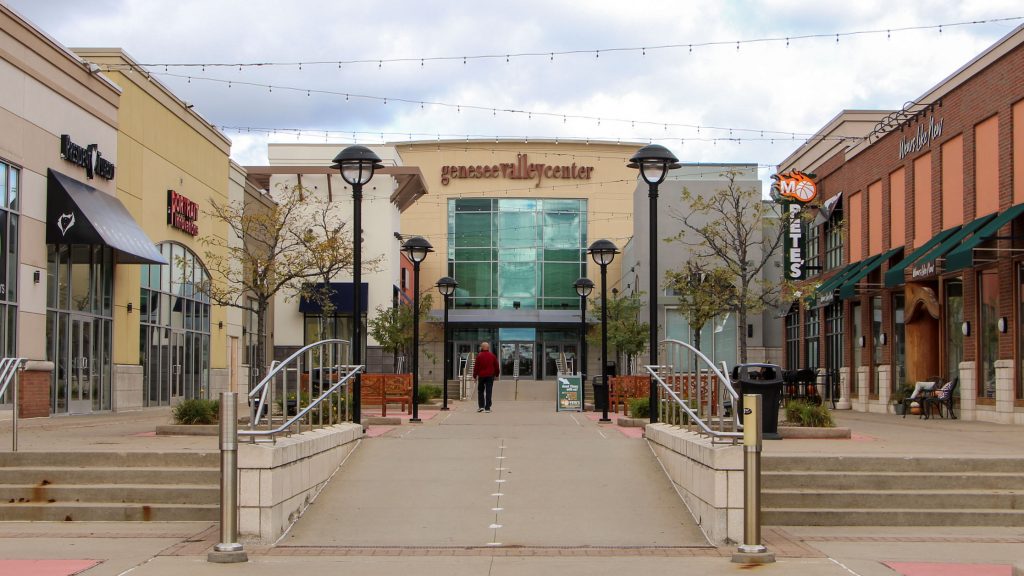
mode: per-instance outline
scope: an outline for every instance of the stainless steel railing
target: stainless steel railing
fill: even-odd
[[[644,366],[656,383],[657,393],[657,404],[649,409],[658,411],[659,422],[686,428],[711,437],[713,442],[726,442],[735,443],[742,439],[742,427],[737,411],[739,397],[728,376],[728,371],[723,361],[721,370],[716,368],[712,360],[688,343],[673,339],[662,340],[666,363],[658,366],[649,365]]]
[[[349,407],[351,403],[351,389],[348,385],[353,377],[364,370],[364,365],[349,365],[349,341],[337,339],[327,339],[305,346],[281,362],[274,362],[267,374],[248,394],[251,410],[249,428],[238,432],[238,436],[273,441],[277,434],[295,431],[300,433],[305,425],[308,430],[349,420]],[[281,414],[275,413],[278,407]]]
[[[25,361],[25,358],[15,357],[5,357],[0,360],[0,398],[4,397],[12,380],[15,384],[12,389],[12,451],[17,453],[18,447],[18,437],[17,433],[18,421],[18,391],[19,393],[18,377]]]

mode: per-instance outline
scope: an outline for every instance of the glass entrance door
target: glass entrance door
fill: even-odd
[[[99,374],[96,369],[100,366],[96,352],[96,344],[97,338],[94,338],[94,322],[92,318],[71,316],[70,364],[71,368],[69,375],[68,406],[70,414],[79,414],[90,413],[93,409],[93,398],[99,395]]]
[[[517,377],[525,379],[531,379],[535,378],[534,367],[534,343],[516,342],[501,342],[500,349],[499,361],[501,365],[501,377]]]
[[[553,378],[557,375],[558,369],[558,360],[560,355],[564,353],[568,370],[576,371],[578,369],[576,356],[577,348],[577,344],[555,344],[545,344],[545,349],[544,378]]]
[[[172,405],[175,404],[184,397],[184,382],[185,372],[184,368],[185,358],[185,332],[171,331],[170,354],[171,363],[170,368],[170,400]]]

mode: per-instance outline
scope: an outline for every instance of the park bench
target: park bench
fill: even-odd
[[[403,412],[411,415],[413,398],[412,393],[412,374],[383,374],[376,373],[361,375],[361,404],[364,409],[380,406],[381,416],[386,416],[388,404],[397,404]]]

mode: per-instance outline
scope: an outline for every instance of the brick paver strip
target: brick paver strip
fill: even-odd
[[[70,559],[56,560],[52,559],[46,560],[0,560],[0,574],[26,576],[72,576],[83,572],[101,563],[99,560],[82,560]]]

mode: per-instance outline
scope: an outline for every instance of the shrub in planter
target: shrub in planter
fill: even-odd
[[[830,410],[823,404],[815,404],[800,400],[795,400],[786,402],[785,407],[786,420],[791,423],[799,426],[808,427],[819,427],[830,428],[835,427],[835,422]]]
[[[434,385],[420,385],[418,388],[418,393],[417,402],[420,404],[428,403],[430,399],[442,397],[442,390],[440,386]]]
[[[219,400],[197,399],[188,399],[182,401],[172,409],[172,417],[175,424],[193,425],[212,424],[218,423],[219,419]]]
[[[628,401],[629,407],[629,413],[632,418],[650,418],[649,398],[633,398]]]

